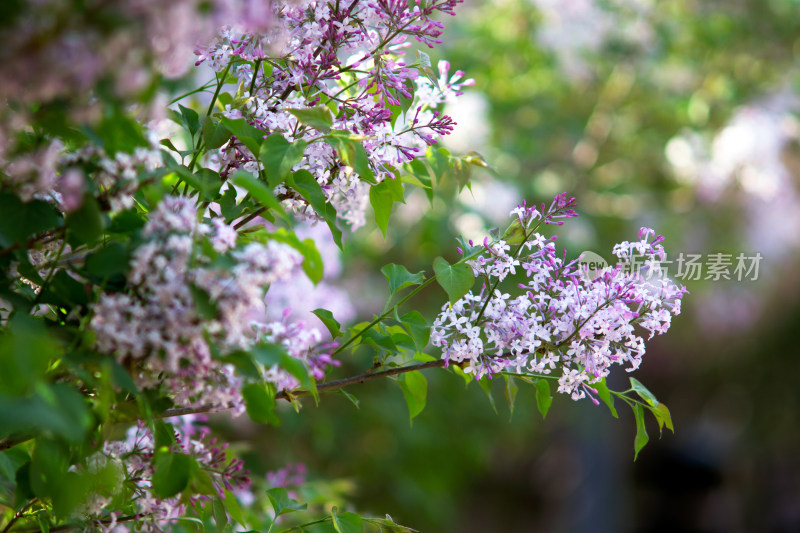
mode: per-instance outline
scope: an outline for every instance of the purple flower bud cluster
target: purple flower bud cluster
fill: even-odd
[[[645,352],[644,331],[650,337],[667,332],[673,315],[679,315],[685,287],[677,285],[660,273],[659,262],[664,259],[663,238],[647,228],[641,229],[638,241],[620,243],[613,248],[621,264],[604,268],[588,276],[576,260],[566,261],[565,254],[557,254],[553,237],[547,239],[535,231],[542,223],[561,224],[563,218],[574,216],[574,200],[560,194],[547,210],[520,206],[511,213],[516,219],[512,227],[525,238],[514,248],[502,239],[492,243],[487,239],[479,255],[467,262],[485,283],[479,294],[470,292],[453,304],[446,304],[433,324],[431,344],[441,347],[443,360],[457,363],[467,372],[479,378],[504,372],[544,374],[559,373],[558,390],[577,400],[589,395],[595,401],[596,390],[590,385],[605,378],[613,365],[626,365],[629,372],[638,368]],[[515,297],[497,287],[507,276],[516,274],[519,268],[524,272],[526,282],[518,284]]]
[[[281,135],[290,142],[306,141],[305,154],[292,170],[306,169],[316,178],[339,217],[355,229],[365,223],[364,212],[368,204],[369,183],[395,177],[398,168],[419,156],[442,135],[452,132],[453,120],[435,109],[459,96],[461,87],[472,83],[460,71],[449,77],[449,63],[439,62],[439,78],[433,82],[418,73],[432,73],[427,57],[420,53],[414,62],[403,57],[409,36],[430,46],[438,42],[442,24],[430,18],[437,11],[453,14],[455,0],[418,3],[390,0],[369,2],[343,1],[334,3],[307,1],[274,5],[274,29],[268,33],[254,34],[226,28],[213,45],[197,49],[199,62],[208,61],[216,71],[229,70],[250,93],[238,99],[222,113],[229,118],[243,118],[267,135]],[[328,129],[315,122],[299,120],[292,112],[316,106],[326,115],[331,112],[332,129],[366,149],[367,167],[359,167],[360,171],[373,175],[362,177],[336,143],[326,142]],[[235,138],[209,155],[209,163],[224,176],[239,168],[258,174],[259,159]],[[301,219],[318,219],[303,197],[286,185],[279,185],[274,192]],[[269,69],[262,67],[269,56]]]
[[[128,276],[130,292],[104,294],[95,306],[91,325],[96,334],[96,348],[107,353],[113,353],[122,365],[130,369],[138,386],[146,388],[158,388],[170,394],[177,405],[187,407],[204,405],[222,409],[234,405],[234,415],[244,412],[240,390],[241,382],[230,365],[222,364],[213,354],[212,346],[221,354],[250,347],[259,340],[286,344],[290,354],[306,362],[315,378],[321,378],[325,367],[332,363],[328,346],[319,346],[319,332],[293,323],[259,324],[252,319],[264,316],[264,292],[271,283],[290,279],[302,262],[302,256],[288,245],[272,241],[263,244],[255,242],[236,248],[236,231],[218,218],[211,225],[199,222],[194,202],[184,197],[166,197],[153,212],[143,231],[146,241],[135,250]],[[279,378],[283,371],[265,369],[266,377],[279,373],[270,380],[287,388],[296,388],[297,382]],[[269,333],[260,340],[261,331]]]

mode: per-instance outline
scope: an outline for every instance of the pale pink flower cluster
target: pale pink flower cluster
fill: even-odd
[[[180,494],[167,498],[160,498],[153,491],[155,440],[149,427],[140,422],[128,430],[126,440],[106,441],[101,451],[89,458],[89,471],[112,465],[120,470],[120,487],[125,480],[127,486],[134,491],[130,499],[136,509],[135,530],[157,533],[170,530],[175,520],[187,514],[187,500]],[[226,451],[227,444],[218,445],[206,426],[196,426],[190,421],[179,426],[167,426],[172,430],[175,443],[169,447],[171,452],[185,454],[193,458],[201,470],[207,473],[217,497],[224,498],[224,490],[246,490],[250,483],[242,461],[228,458]],[[106,531],[128,531],[128,526],[117,522],[117,513],[111,515],[111,524],[99,522],[103,511],[110,498],[96,495],[91,502],[82,509],[82,514],[100,523]],[[209,501],[212,495],[192,495],[188,502],[189,506],[197,506]]]
[[[198,221],[196,207],[191,200],[181,197],[166,197],[152,214],[142,233],[148,240],[135,250],[128,279],[133,289],[130,293],[105,293],[95,307],[91,325],[97,335],[96,344],[101,351],[114,354],[124,366],[134,365],[134,379],[140,387],[163,387],[174,396],[175,404],[183,406],[209,405],[224,409],[233,403],[235,415],[243,411],[239,381],[231,367],[220,363],[212,354],[210,342],[222,353],[252,345],[254,336],[249,321],[254,312],[263,312],[264,291],[270,283],[289,278],[302,262],[300,254],[288,245],[271,241],[265,244],[251,243],[240,249],[231,249],[236,242],[234,229],[217,220],[210,226]],[[206,239],[218,255],[227,252],[236,265],[225,269],[204,253],[201,239]]]
[[[535,232],[532,223],[537,220],[552,223],[553,215],[562,215],[574,205],[574,200],[562,196],[548,209],[523,208],[514,211],[528,238],[515,253],[506,242],[484,243],[484,251],[471,264],[476,275],[486,281],[479,294],[470,292],[454,304],[446,304],[433,324],[431,344],[442,347],[442,359],[459,363],[466,372],[475,374],[477,378],[502,372],[546,374],[559,372],[558,391],[577,399],[596,393],[590,385],[605,378],[613,365],[627,365],[628,372],[639,368],[646,345],[639,331],[649,332],[649,337],[666,332],[673,316],[680,313],[680,302],[687,290],[659,274],[658,262],[664,259],[663,239],[647,227],[640,230],[640,241],[619,243],[614,250],[621,263],[586,276],[577,261],[567,261],[556,253],[554,238],[547,239]],[[498,282],[519,270],[525,273],[526,279],[515,297],[499,289]]]
[[[235,59],[244,59],[231,70],[243,87],[253,87],[243,109],[227,109],[224,114],[230,118],[244,118],[267,135],[281,135],[291,142],[303,140],[309,143],[302,158],[292,170],[307,169],[316,179],[341,219],[353,228],[363,226],[369,199],[369,180],[378,182],[395,176],[395,169],[424,154],[427,147],[452,130],[453,120],[436,110],[437,106],[452,101],[471,80],[464,80],[462,71],[450,76],[448,62],[439,62],[439,77],[435,83],[418,75],[420,70],[431,72],[425,55],[407,63],[403,55],[410,36],[431,47],[438,39],[442,25],[430,17],[436,11],[452,14],[455,1],[434,1],[422,7],[406,2],[359,2],[351,0],[333,3],[304,0],[300,2],[274,5],[274,30],[258,35],[227,27],[212,46],[198,49],[199,62],[208,61],[215,70],[222,71]],[[356,169],[342,163],[342,154],[322,138],[326,132],[300,122],[290,111],[316,106],[323,98],[330,99],[336,109],[331,108],[332,128],[347,134],[365,149],[370,176],[361,176]],[[224,177],[235,168],[257,173],[260,163],[235,137],[208,158]],[[279,185],[274,192],[300,219],[319,220],[304,198],[287,186]],[[278,57],[281,61],[270,61],[269,76],[261,68],[255,73],[252,64],[268,56]],[[400,108],[401,98],[408,99],[406,111],[395,115],[392,108]]]

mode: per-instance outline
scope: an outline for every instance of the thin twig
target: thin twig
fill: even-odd
[[[358,375],[331,381],[317,385],[317,391],[322,392],[340,389],[347,386],[366,382],[375,379],[397,375],[413,371],[444,366],[448,363],[444,360],[437,360],[418,364],[400,367],[396,367],[377,372],[368,371]],[[169,409],[159,415],[160,419],[222,410],[217,406],[204,405],[199,407],[190,407]],[[311,395],[311,391],[300,390],[288,393],[284,391],[276,394],[275,398],[286,400]],[[234,405],[230,404],[224,409],[232,409]]]

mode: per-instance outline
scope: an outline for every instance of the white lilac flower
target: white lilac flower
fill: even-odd
[[[545,244],[541,236],[533,232],[529,233],[529,241],[513,250],[503,241],[492,243],[486,240],[481,254],[468,262],[476,276],[485,278],[484,289],[477,295],[469,292],[453,305],[446,304],[434,323],[431,335],[432,345],[442,347],[442,359],[460,364],[466,373],[474,373],[477,378],[506,370],[512,372],[528,371],[543,374],[560,371],[558,390],[577,400],[595,392],[590,385],[606,378],[612,365],[626,365],[629,372],[639,367],[645,352],[644,339],[638,334],[638,328],[649,332],[649,337],[667,332],[673,316],[680,313],[680,301],[687,289],[662,276],[652,276],[651,268],[664,258],[663,238],[648,228],[641,228],[638,241],[620,243],[613,248],[623,264],[603,269],[593,280],[582,276],[578,264],[558,256],[552,241]],[[544,213],[541,223],[558,223],[556,219],[573,216],[574,199],[559,195],[548,211],[522,207],[511,212],[526,229]],[[522,292],[514,298],[499,290],[487,291],[489,284],[496,288],[515,266],[520,264],[528,282],[518,285]],[[635,265],[652,265],[638,270],[629,267]]]

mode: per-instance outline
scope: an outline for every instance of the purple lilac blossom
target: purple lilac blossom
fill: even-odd
[[[667,332],[673,316],[680,313],[682,296],[688,291],[658,273],[659,261],[664,260],[663,238],[647,227],[641,229],[638,241],[619,243],[613,251],[621,264],[604,268],[590,279],[583,275],[577,260],[569,261],[555,251],[554,237],[546,238],[534,231],[533,223],[561,224],[560,218],[575,216],[573,199],[559,194],[549,209],[521,206],[512,212],[528,237],[515,253],[503,239],[491,244],[487,238],[482,253],[468,263],[476,276],[486,281],[480,293],[469,292],[454,304],[446,304],[432,326],[431,344],[441,347],[444,361],[457,363],[477,378],[502,372],[548,374],[559,372],[558,390],[577,400],[596,393],[591,386],[607,376],[612,365],[627,365],[630,372],[638,368],[645,352],[645,342],[638,330],[648,331],[650,337]],[[527,280],[518,287],[522,292],[516,297],[497,289],[491,294],[487,288],[518,272],[524,272]],[[638,269],[628,268],[635,264],[644,266]]]

